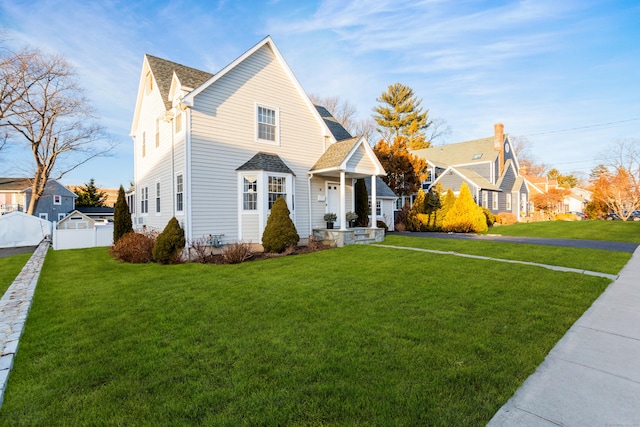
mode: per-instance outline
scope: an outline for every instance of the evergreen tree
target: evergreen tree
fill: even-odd
[[[427,140],[424,132],[432,123],[428,118],[428,110],[424,112],[420,106],[422,100],[417,98],[410,87],[397,83],[392,85],[389,85],[386,92],[382,93],[380,97],[375,100],[382,104],[374,108],[375,113],[373,118],[382,129],[377,129],[384,137],[389,145],[399,137],[402,136],[406,138],[408,147],[412,149],[427,148],[431,143]]]
[[[410,231],[422,231],[422,226],[424,217],[425,209],[425,195],[424,191],[420,188],[417,194],[409,213],[408,218],[407,229]]]
[[[262,243],[263,247],[266,252],[281,253],[290,246],[296,245],[299,241],[299,236],[293,222],[290,217],[290,212],[284,198],[281,197],[276,200],[271,209],[262,237]]]
[[[450,187],[441,202],[441,207],[436,211],[435,228],[438,230],[442,229],[443,222],[449,212],[453,206],[456,200],[456,197]]]
[[[443,230],[451,232],[461,232],[465,233],[472,232],[483,232],[488,230],[486,218],[481,207],[476,204],[472,196],[466,183],[463,183],[460,190],[460,194],[447,214],[443,221]]]
[[[438,212],[442,206],[440,195],[442,191],[441,185],[439,183],[427,193],[425,195],[425,214],[429,217],[426,226],[428,231],[436,231],[440,228],[436,225]]]
[[[114,211],[114,233],[113,237],[114,245],[122,237],[133,230],[131,216],[127,202],[126,203],[125,192],[122,184],[119,188],[118,196]]]
[[[355,187],[355,212],[358,216],[356,222],[356,226],[361,227],[365,227],[368,225],[369,205],[369,198],[364,179],[357,179]]]
[[[100,191],[95,185],[94,180],[92,177],[89,182],[84,185],[86,186],[75,189],[75,192],[78,197],[76,200],[75,205],[77,207],[101,207],[105,206],[104,203],[107,197],[107,193]]]

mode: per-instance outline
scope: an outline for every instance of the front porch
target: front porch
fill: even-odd
[[[320,242],[326,245],[332,245],[338,247],[342,247],[346,245],[361,244],[365,244],[384,241],[385,236],[385,232],[384,228],[354,227],[356,228],[338,229],[313,229],[313,236]]]

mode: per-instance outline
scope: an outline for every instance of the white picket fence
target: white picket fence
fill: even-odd
[[[54,250],[65,249],[84,248],[104,246],[111,246],[113,243],[113,225],[97,225],[93,228],[85,229],[65,229],[57,230],[54,223],[52,239]]]

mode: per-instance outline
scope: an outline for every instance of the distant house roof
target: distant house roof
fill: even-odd
[[[474,163],[493,161],[498,157],[499,153],[494,148],[494,137],[489,137],[458,143],[431,147],[414,151],[413,153],[432,162],[435,165],[441,164],[452,165],[460,165]]]
[[[278,155],[269,153],[259,152],[243,165],[235,170],[239,171],[243,170],[252,171],[262,170],[272,172],[285,173],[295,175],[295,174],[284,162]]]
[[[376,176],[376,197],[379,198],[393,199],[397,199],[398,197],[388,185],[384,181],[380,176]],[[372,193],[371,192],[371,178],[364,178],[365,184],[368,194]]]
[[[31,180],[28,178],[0,178],[0,191],[9,191],[20,192],[30,187],[31,185]]]
[[[171,86],[173,75],[175,73],[181,84],[192,89],[196,88],[213,76],[213,74],[150,55],[146,54],[147,60],[167,110],[171,109],[171,102],[169,99],[169,93]]]
[[[106,207],[76,207],[77,211],[86,215],[113,215],[114,213],[114,207],[108,207],[104,206]]]
[[[62,196],[71,197],[75,199],[78,197],[76,193],[73,192],[55,180],[50,179],[45,186],[44,194],[58,194]],[[32,189],[30,186],[24,190],[24,192],[31,195]]]
[[[316,109],[324,121],[336,140],[336,141],[340,141],[352,138],[352,135],[344,128],[342,124],[338,122],[326,108],[318,105],[314,105]]]

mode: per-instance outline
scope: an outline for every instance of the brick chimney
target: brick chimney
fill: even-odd
[[[498,176],[497,175],[496,180],[502,175],[505,160],[504,159],[504,125],[501,123],[495,123],[494,126],[494,150],[499,153]]]

